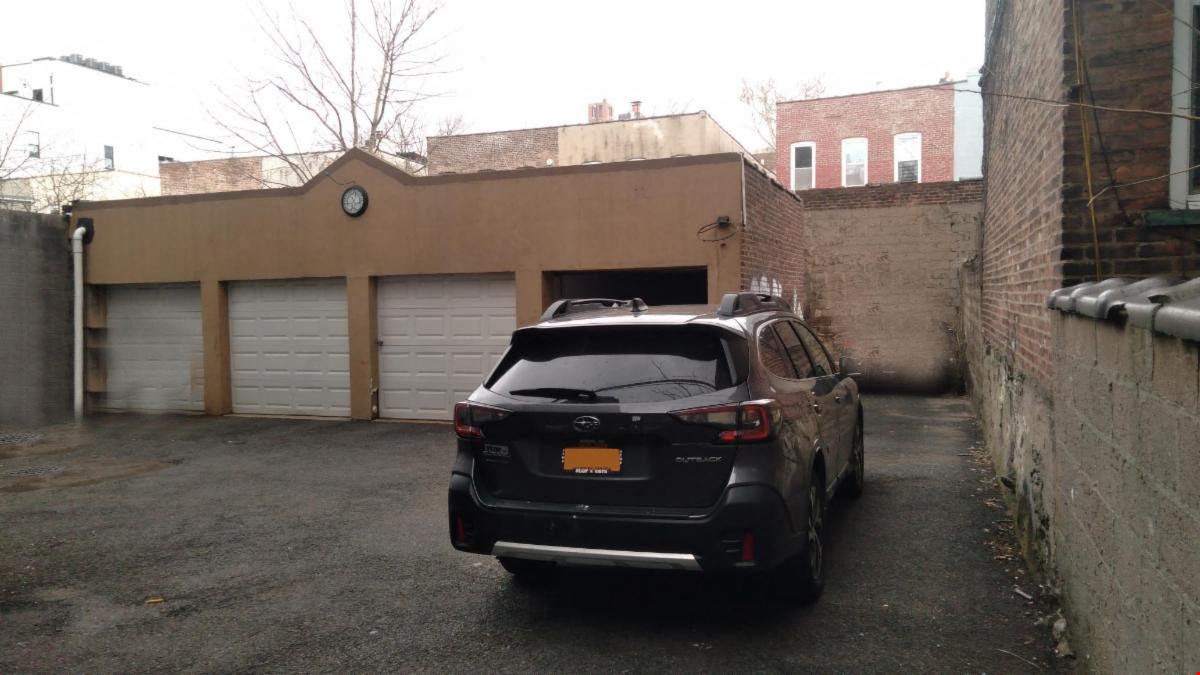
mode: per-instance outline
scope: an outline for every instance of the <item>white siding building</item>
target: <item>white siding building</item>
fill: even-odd
[[[157,104],[150,85],[124,75],[120,67],[74,55],[61,58],[41,58],[28,62],[0,66],[0,207],[48,212],[75,199],[111,199],[159,195],[159,158],[181,152],[195,155],[195,138],[155,128]]]

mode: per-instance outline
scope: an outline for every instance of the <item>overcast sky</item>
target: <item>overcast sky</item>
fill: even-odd
[[[617,112],[627,111],[629,100],[640,99],[648,115],[682,109],[708,111],[752,150],[758,146],[737,96],[741,80],[774,78],[785,91],[790,83],[820,75],[832,94],[935,82],[947,72],[960,77],[978,70],[983,60],[983,0],[749,0],[710,2],[703,0],[447,0],[432,30],[443,37],[438,46],[450,72],[429,85],[446,93],[429,106],[428,117],[462,114],[471,132],[585,122],[587,103],[607,97]],[[203,108],[213,100],[215,86],[240,82],[240,74],[270,67],[269,58],[247,0],[205,0],[187,3],[164,0],[33,0],[6,2],[0,22],[0,64],[75,52],[123,66],[126,74],[154,85],[161,99],[170,103],[162,125],[203,133],[207,126]],[[337,22],[341,3],[334,0],[295,0],[294,6],[320,24]]]

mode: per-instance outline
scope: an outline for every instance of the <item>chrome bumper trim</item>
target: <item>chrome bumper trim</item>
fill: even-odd
[[[499,541],[494,544],[492,552],[494,556],[546,561],[570,565],[604,566],[634,568],[688,570],[699,571],[701,568],[695,556],[691,554],[647,552],[581,548],[530,544]]]

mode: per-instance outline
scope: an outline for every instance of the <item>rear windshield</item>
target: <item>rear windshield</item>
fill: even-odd
[[[583,403],[600,402],[628,403],[666,401],[695,396],[732,387],[744,380],[746,349],[745,340],[717,328],[638,326],[634,327],[570,328],[531,331],[517,334],[511,349],[486,385],[491,390],[504,395]]]

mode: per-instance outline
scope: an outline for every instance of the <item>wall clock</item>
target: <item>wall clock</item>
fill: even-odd
[[[344,190],[341,196],[341,205],[344,212],[351,217],[357,217],[362,215],[367,208],[368,202],[368,196],[366,192],[362,187],[356,185],[348,187]]]

